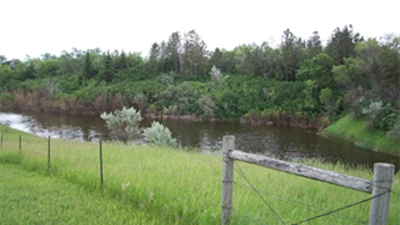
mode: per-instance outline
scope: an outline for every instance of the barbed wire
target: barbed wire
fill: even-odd
[[[264,192],[266,191],[262,192],[272,197],[281,201],[286,202],[297,207],[301,206],[311,211],[318,212],[322,212],[322,210],[313,206],[309,203],[306,203],[289,199],[285,197],[270,193],[271,192]],[[342,215],[337,215],[333,214],[332,216],[339,218],[344,219],[362,224],[366,224],[367,221]],[[240,184],[237,184],[246,188],[251,188],[251,187]]]
[[[260,193],[251,183],[247,178],[243,172],[239,164],[238,164],[236,160],[235,163],[239,169],[238,171],[237,169],[238,174],[241,175],[244,180],[252,187],[253,191],[257,193],[257,194],[264,202],[283,224],[287,225],[287,224],[282,218],[273,208],[265,199]]]
[[[296,223],[291,224],[293,225],[296,225],[304,223],[320,218],[337,212],[354,206],[360,204],[370,201],[375,198],[379,197],[390,192],[391,191],[386,191],[384,192],[379,194],[363,200],[353,203],[337,209],[329,211],[325,213],[309,218]]]

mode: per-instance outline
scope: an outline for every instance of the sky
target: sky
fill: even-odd
[[[178,31],[182,34],[194,29],[206,43],[209,51],[218,47],[230,50],[241,44],[260,44],[266,40],[274,46],[279,45],[284,30],[289,28],[295,36],[307,39],[311,36],[313,31],[318,31],[324,43],[329,39],[334,29],[339,28],[352,24],[355,32],[359,32],[363,37],[380,37],[390,33],[400,35],[400,0],[277,0],[273,1],[263,0],[154,0],[114,0],[110,1],[98,0],[0,0],[0,55],[4,55],[9,59],[17,58],[23,60],[28,54],[32,57],[39,57],[45,53],[60,55],[63,50],[69,51],[73,48],[84,50],[88,49],[99,48],[104,51],[123,50],[127,52],[141,52],[143,56],[147,56],[152,44],[156,42],[167,41],[172,32]]]

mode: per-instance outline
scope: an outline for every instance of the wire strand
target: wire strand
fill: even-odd
[[[299,201],[291,200],[285,197],[273,194],[269,192],[264,192],[266,191],[262,192],[273,197],[274,198],[292,205],[299,207],[301,206],[311,211],[317,212],[319,213],[322,211],[308,203],[304,203]],[[366,224],[367,221],[362,220],[355,218],[350,217],[342,215],[331,215],[338,218],[340,218],[345,219],[350,221],[355,222],[362,224]],[[247,188],[249,188],[250,187],[240,184],[236,184]]]
[[[390,192],[391,191],[387,191],[385,192],[384,192],[366,199],[356,202],[340,208],[324,213],[307,219],[301,221],[296,223],[291,224],[294,225],[296,225],[311,221],[312,220],[320,218],[337,212],[354,206],[360,204],[367,202],[373,199],[381,196]]]
[[[265,199],[260,193],[251,183],[246,177],[243,172],[239,164],[235,161],[235,163],[239,169],[240,170],[235,170],[237,171],[239,175],[241,175],[244,180],[252,187],[253,191],[257,193],[257,194],[271,210],[279,219],[283,224],[287,225],[287,224],[279,215],[273,208]]]

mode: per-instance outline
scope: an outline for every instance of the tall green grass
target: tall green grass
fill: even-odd
[[[335,123],[331,125],[324,130],[325,133],[331,134],[354,141],[354,144],[360,147],[377,151],[383,151],[400,154],[400,150],[398,145],[395,141],[388,138],[383,130],[366,130],[365,127],[367,123],[366,119],[352,119],[349,114]]]
[[[220,156],[202,154],[167,148],[134,146],[111,142],[103,144],[104,174],[103,194],[130,207],[145,211],[168,224],[219,224],[221,215],[221,174],[222,160]],[[310,180],[239,162],[241,168],[252,183],[288,224],[294,223],[327,211],[370,197],[370,195],[323,183]],[[100,190],[99,161],[98,143],[79,142],[56,139],[52,141],[51,176],[58,177],[85,188],[90,191]],[[0,127],[4,134],[4,145],[0,150],[0,162],[20,164],[23,168],[40,173],[46,174],[47,164],[47,140],[23,133],[23,147],[21,157],[18,151],[18,132]],[[279,220],[240,176],[235,171],[234,178],[234,186],[232,224],[280,224]],[[368,220],[370,203],[353,207],[338,213],[315,220],[309,224],[351,224],[350,218],[358,220]],[[320,168],[344,173],[372,180],[372,172],[364,168],[348,169],[342,164],[332,165],[310,160],[307,164]],[[396,224],[400,219],[400,196],[393,194],[389,211],[389,224]],[[395,192],[400,193],[400,176],[396,175],[393,186]]]
[[[88,192],[78,185],[67,182],[65,180],[54,177],[44,176],[35,172],[31,172],[21,169],[18,165],[4,164],[0,164],[0,216],[1,220],[0,224],[17,224],[21,225],[26,224],[105,224],[135,224],[139,225],[146,224],[164,224],[162,220],[148,213],[147,211],[139,210],[133,207],[129,207],[121,202],[101,196],[101,192]]]

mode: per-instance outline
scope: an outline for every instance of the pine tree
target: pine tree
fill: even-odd
[[[91,62],[90,55],[89,51],[87,51],[85,56],[85,60],[83,66],[83,74],[86,80],[90,79],[94,77],[94,70]]]

